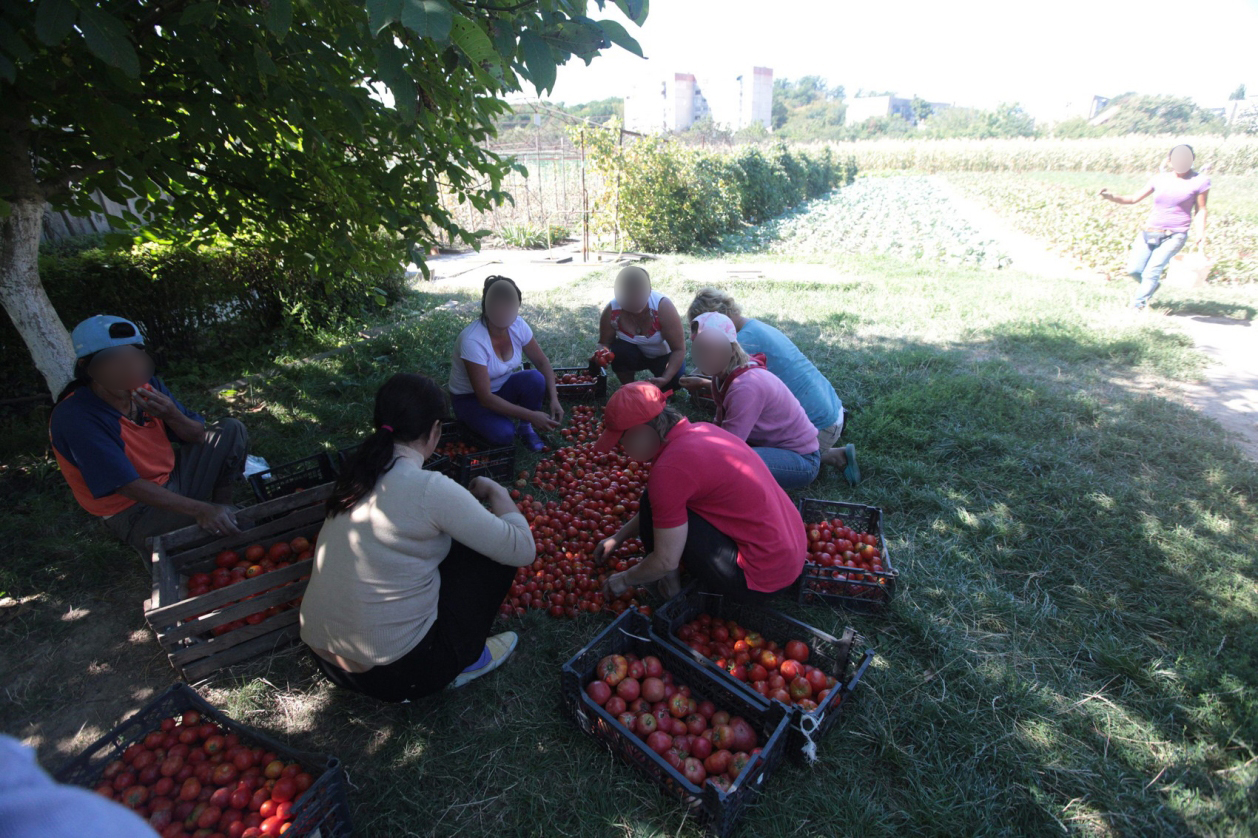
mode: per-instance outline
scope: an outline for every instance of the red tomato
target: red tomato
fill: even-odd
[[[201,792],[202,788],[202,784],[195,777],[190,777],[184,780],[179,792],[179,799],[185,801],[192,801],[197,799]]]
[[[791,680],[789,687],[789,693],[793,701],[811,698],[813,692],[811,684],[805,677],[799,676]]]
[[[810,651],[807,645],[798,640],[790,640],[786,645],[785,649],[786,657],[792,660],[802,663],[807,661]]]
[[[297,795],[296,784],[292,777],[284,777],[277,781],[271,792],[272,800],[279,802],[292,801]]]
[[[587,695],[599,706],[604,706],[612,696],[611,688],[603,680],[593,680],[586,688]]]

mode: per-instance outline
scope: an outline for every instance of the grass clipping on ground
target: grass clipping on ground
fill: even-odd
[[[846,438],[859,448],[867,480],[855,491],[831,474],[802,494],[879,505],[903,589],[886,618],[837,615],[822,607],[783,607],[827,632],[853,624],[879,652],[844,725],[829,735],[813,768],[783,767],[742,823],[743,835],[1040,835],[1066,833],[1102,835],[1254,834],[1258,730],[1258,589],[1254,585],[1258,475],[1208,420],[1153,390],[1125,387],[1130,380],[1192,379],[1202,363],[1188,341],[1150,319],[1118,318],[1128,287],[1035,282],[1021,275],[956,268],[927,273],[919,264],[868,256],[843,262],[853,282],[803,284],[766,279],[724,282],[750,316],[762,317],[788,333],[834,383],[852,416]],[[297,649],[213,679],[203,691],[237,717],[309,750],[336,753],[347,763],[358,834],[697,835],[688,813],[566,723],[558,711],[558,666],[606,624],[604,616],[555,621],[534,612],[520,622],[521,650],[502,671],[458,693],[406,706],[385,706],[330,688]],[[276,461],[349,440],[366,431],[374,389],[394,370],[420,370],[445,378],[451,340],[467,318],[443,312],[347,353],[269,379],[231,404],[249,421],[257,450]],[[11,550],[0,588],[73,605],[130,571],[132,560],[84,523],[54,471],[34,457],[2,478],[27,511],[3,524]],[[524,315],[557,363],[576,364],[591,350],[598,308],[609,294],[610,278],[602,276],[525,300]],[[76,713],[65,685],[42,684],[0,707],[4,730],[25,736],[42,716]],[[657,287],[685,309],[695,290],[680,260],[652,265]],[[15,644],[37,641],[38,621],[9,622],[0,670],[21,663]],[[159,659],[142,677],[157,686],[173,679]],[[67,533],[87,546],[67,552]]]

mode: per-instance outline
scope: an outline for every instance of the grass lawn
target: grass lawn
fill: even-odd
[[[857,444],[866,481],[855,491],[829,473],[804,494],[879,505],[903,586],[891,612],[882,619],[836,614],[823,607],[782,607],[828,632],[853,624],[879,652],[845,724],[824,741],[817,765],[783,767],[743,823],[741,835],[1243,835],[1258,832],[1254,790],[1258,777],[1258,465],[1243,460],[1214,424],[1159,392],[1159,384],[1197,377],[1204,359],[1160,317],[1125,314],[1129,287],[863,255],[834,262],[853,282],[803,284],[767,279],[726,283],[748,313],[783,328],[831,379],[852,415],[846,440]],[[411,705],[385,706],[332,689],[296,649],[209,679],[201,692],[235,716],[305,749],[336,753],[347,763],[355,818],[361,835],[697,835],[685,813],[569,725],[558,712],[558,666],[609,622],[605,616],[556,621],[534,612],[510,625],[523,635],[519,653],[502,671],[458,693]],[[50,766],[175,678],[143,624],[140,603],[148,589],[135,560],[79,513],[44,450],[32,445],[5,454],[0,488],[7,510],[0,529],[9,546],[0,581],[0,729],[32,741]],[[275,463],[366,432],[374,387],[397,369],[446,376],[450,342],[470,315],[442,311],[354,351],[274,377],[225,403],[182,390],[197,407],[242,416],[259,452]],[[565,289],[525,296],[525,315],[556,362],[575,363],[588,352],[610,281],[601,271]],[[657,287],[685,307],[695,290],[683,257],[650,265]]]

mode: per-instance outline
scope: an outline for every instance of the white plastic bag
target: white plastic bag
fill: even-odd
[[[1198,248],[1191,249],[1185,248],[1173,257],[1167,269],[1165,280],[1165,284],[1176,287],[1199,287],[1204,286],[1216,261],[1207,258],[1205,254]]]

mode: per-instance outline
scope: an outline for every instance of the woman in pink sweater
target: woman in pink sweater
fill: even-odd
[[[737,340],[737,331],[729,317],[710,311],[696,318],[697,329],[693,342],[693,359],[701,372],[712,377],[712,394],[717,406],[714,424],[746,442],[760,456],[782,489],[802,488],[816,480],[821,462],[816,430],[799,402],[781,380],[766,368],[763,357],[748,356]],[[848,451],[849,461],[855,462],[854,451]]]

